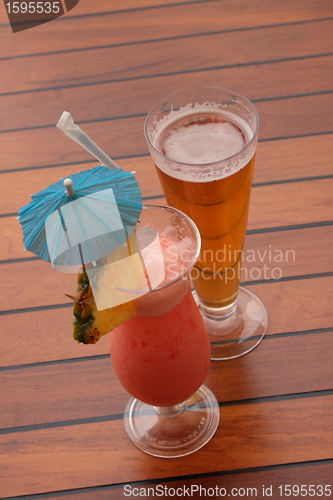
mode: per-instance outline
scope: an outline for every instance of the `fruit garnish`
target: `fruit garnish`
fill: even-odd
[[[111,308],[102,310],[97,309],[96,305],[87,274],[83,266],[82,272],[78,273],[78,286],[75,296],[65,294],[74,301],[74,306],[73,313],[75,317],[73,324],[74,329],[73,336],[76,341],[86,344],[94,344],[104,335],[108,333],[125,321],[135,315],[136,311],[131,301]]]

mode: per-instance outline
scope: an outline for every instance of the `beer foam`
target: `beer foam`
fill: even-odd
[[[230,122],[224,121],[207,121],[201,120],[201,122],[197,122],[190,124],[184,123],[183,121],[173,127],[167,129],[164,136],[161,135],[159,149],[169,158],[183,163],[198,164],[206,164],[213,163],[232,156],[242,150],[246,143],[243,132],[236,126]]]
[[[159,122],[154,124],[155,129],[152,133],[152,145],[161,155],[152,152],[152,157],[157,167],[171,177],[190,182],[209,182],[227,177],[246,166],[255,153],[256,145],[256,140],[246,149],[246,145],[253,139],[253,131],[245,119],[241,116],[221,108],[213,103],[187,105],[177,111],[173,110]]]

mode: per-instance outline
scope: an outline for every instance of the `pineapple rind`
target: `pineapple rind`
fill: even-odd
[[[87,344],[94,344],[104,335],[108,333],[125,321],[134,316],[136,312],[132,302],[128,302],[111,308],[98,311],[96,305],[89,282],[87,274],[83,268],[82,272],[78,274],[78,281],[77,293],[75,297],[70,296],[74,302],[74,307],[73,312],[75,319],[73,322],[73,337],[77,342]]]

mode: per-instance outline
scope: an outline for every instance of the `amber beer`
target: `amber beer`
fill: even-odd
[[[251,103],[241,96],[233,94],[233,98],[226,99],[222,102],[205,95],[199,97],[195,95],[189,104],[180,98],[178,107],[173,104],[168,109],[164,101],[160,118],[149,122],[149,114],[146,125],[146,137],[151,145],[150,150],[168,204],[177,208],[192,218],[198,227],[202,238],[202,245],[200,257],[191,275],[200,302],[208,316],[219,316],[223,310],[227,310],[236,301],[240,282],[240,272],[242,265],[242,252],[245,239],[257,137],[258,119],[256,112],[252,113]],[[200,88],[193,88],[194,93]]]

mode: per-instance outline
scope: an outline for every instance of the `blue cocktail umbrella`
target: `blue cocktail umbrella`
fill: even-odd
[[[20,209],[19,216],[23,231],[25,248],[36,254],[44,260],[52,263],[56,269],[66,272],[75,272],[77,266],[98,260],[117,249],[131,234],[142,210],[142,194],[133,173],[125,172],[94,143],[74,122],[70,113],[64,111],[56,126],[88,151],[104,165],[78,173],[49,186],[37,194],[32,195],[30,204]]]
[[[134,175],[119,168],[111,170],[103,165],[95,168],[71,175],[68,180],[62,179],[36,194],[32,195],[30,204],[19,210],[19,219],[22,226],[24,236],[23,241],[26,249],[37,255],[42,259],[56,266],[75,266],[93,262],[111,253],[124,243],[133,230],[142,210],[142,197],[140,189]]]

